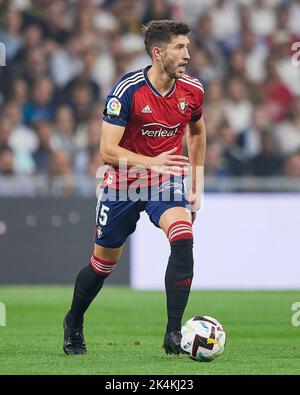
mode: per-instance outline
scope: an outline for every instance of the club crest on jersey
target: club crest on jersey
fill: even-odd
[[[179,100],[178,107],[181,113],[185,113],[186,110],[188,106],[188,104],[185,99],[186,98],[180,98]]]

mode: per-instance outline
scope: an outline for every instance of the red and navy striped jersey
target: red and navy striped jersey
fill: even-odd
[[[185,74],[180,78],[175,81],[173,86],[167,95],[163,96],[156,90],[147,77],[147,71],[151,66],[145,67],[145,69],[129,73],[122,77],[113,88],[107,98],[103,116],[104,121],[111,124],[125,127],[124,133],[119,145],[124,148],[138,154],[153,157],[171,149],[177,147],[177,151],[173,154],[182,154],[184,132],[188,123],[199,120],[202,115],[202,107],[204,90],[202,84],[197,79]],[[111,181],[114,185],[118,184],[118,179]],[[119,171],[116,168],[117,179]]]

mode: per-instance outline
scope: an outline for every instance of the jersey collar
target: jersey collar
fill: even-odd
[[[164,96],[161,95],[151,83],[147,75],[147,71],[153,66],[149,65],[143,71],[144,77],[146,82],[149,87],[153,92],[156,96],[163,97],[169,97],[174,91],[176,87],[176,80],[174,83],[172,87],[168,93]]]

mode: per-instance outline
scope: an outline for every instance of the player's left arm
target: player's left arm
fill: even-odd
[[[204,185],[204,169],[206,146],[206,130],[204,120],[202,115],[200,119],[190,122],[187,128],[186,137],[189,159],[191,167],[191,188],[188,196],[192,211],[192,218],[194,222],[196,215],[196,211],[200,209],[201,205],[201,196]]]

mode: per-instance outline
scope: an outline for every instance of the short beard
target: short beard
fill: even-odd
[[[178,79],[179,77],[177,75],[173,65],[171,62],[166,61],[164,62],[163,63],[163,68],[164,70],[170,78],[171,79]]]

